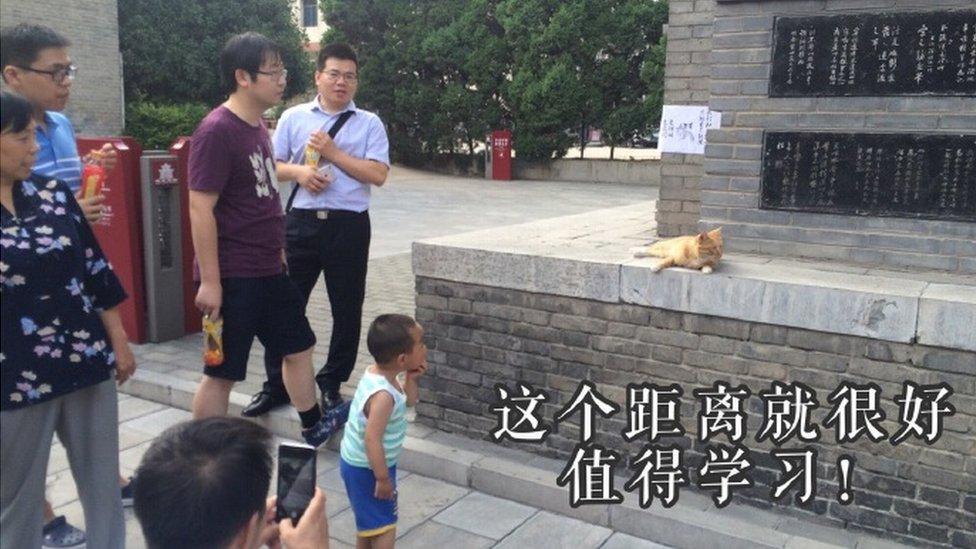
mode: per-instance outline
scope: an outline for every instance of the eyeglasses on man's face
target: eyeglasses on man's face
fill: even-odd
[[[36,73],[49,75],[56,84],[61,85],[67,82],[73,81],[77,73],[77,67],[74,65],[69,65],[67,66],[57,66],[50,70],[45,70],[24,66],[18,66],[20,69]]]
[[[269,76],[275,81],[283,81],[287,80],[288,70],[286,69],[279,69],[281,70],[269,71],[264,71],[258,70],[257,73]]]
[[[340,78],[347,82],[352,83],[356,83],[358,79],[358,74],[351,72],[345,72],[345,73],[335,70],[329,70],[322,73],[328,81],[333,82],[339,81]]]

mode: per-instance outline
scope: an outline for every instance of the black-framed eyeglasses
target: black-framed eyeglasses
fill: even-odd
[[[255,71],[256,73],[271,76],[274,80],[278,81],[283,80],[287,80],[288,70],[286,69],[282,69],[275,71]]]
[[[338,81],[340,78],[350,83],[356,83],[358,79],[358,74],[350,72],[344,73],[334,70],[330,70],[328,71],[324,71],[323,75],[324,74],[327,80],[334,82]]]
[[[69,66],[50,70],[42,70],[24,66],[18,66],[18,68],[32,72],[49,75],[56,84],[63,84],[66,80],[70,81],[74,79],[77,73],[77,68],[74,64]]]

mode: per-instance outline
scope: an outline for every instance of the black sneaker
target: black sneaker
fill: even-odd
[[[84,549],[86,546],[86,537],[85,532],[67,523],[65,516],[62,515],[55,518],[44,526],[42,532],[42,549]]]
[[[351,403],[345,402],[336,407],[324,412],[322,417],[316,424],[309,428],[302,430],[302,435],[307,444],[317,447],[323,444],[335,433],[342,428],[348,419]]]
[[[129,477],[128,484],[120,488],[121,496],[123,507],[132,507],[134,502],[133,496],[133,492],[132,483],[133,477]]]

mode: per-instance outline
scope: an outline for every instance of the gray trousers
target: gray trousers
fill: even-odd
[[[66,452],[84,512],[88,549],[108,549],[123,548],[125,544],[125,527],[119,487],[118,400],[114,378],[41,404],[0,413],[0,545],[1,549],[40,548],[42,539],[43,507],[47,469],[54,431],[56,432]]]

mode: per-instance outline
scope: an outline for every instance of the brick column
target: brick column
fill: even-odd
[[[671,0],[669,17],[664,100],[664,104],[707,105],[709,101],[710,59],[715,4],[714,0]],[[700,215],[700,184],[703,173],[702,156],[664,153],[661,162],[661,183],[656,218],[659,236],[672,236],[696,233]]]

